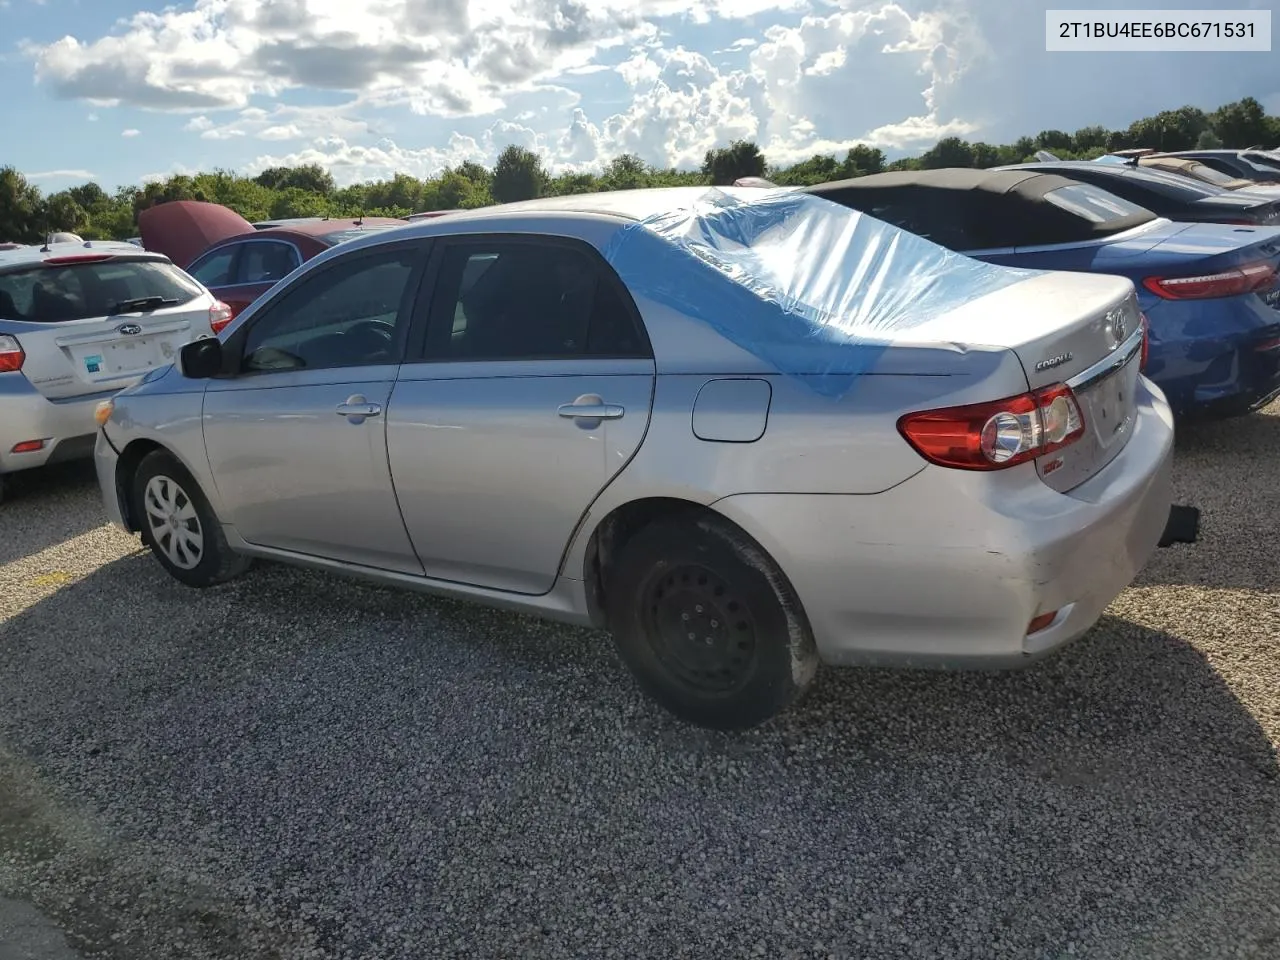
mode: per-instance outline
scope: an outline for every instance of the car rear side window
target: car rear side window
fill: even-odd
[[[984,245],[967,229],[965,204],[948,204],[937,196],[927,198],[917,197],[875,201],[866,208],[868,215],[955,251],[976,249]]]
[[[280,241],[253,240],[243,243],[236,272],[236,282],[245,284],[274,283],[285,277],[301,264],[301,257],[292,245]]]
[[[186,304],[204,293],[187,275],[166,261],[109,259],[101,261],[66,263],[49,262],[0,274],[0,318],[35,323],[55,323],[105,317],[120,313],[164,308]]]
[[[588,252],[563,243],[499,242],[488,243],[464,242],[445,248],[433,298],[426,355],[428,360],[516,360],[579,357],[646,357],[648,347],[637,326],[634,310],[626,303],[617,278],[608,274],[606,265]]]
[[[1147,209],[1090,184],[1081,183],[1057,188],[1044,194],[1045,200],[1082,218],[1095,223],[1104,223],[1147,214]]]

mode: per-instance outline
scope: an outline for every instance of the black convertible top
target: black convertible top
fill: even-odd
[[[1078,181],[1054,174],[1023,170],[984,170],[965,168],[940,169],[883,173],[806,187],[802,190],[860,211],[926,237],[954,250],[1031,246],[1086,241],[1118,233],[1156,218],[1151,211],[1114,215],[1101,223],[1045,198],[1047,194],[1065,188],[1084,186]],[[1134,206],[1116,197],[1116,202],[1127,208]],[[1069,199],[1074,190],[1058,196]],[[1094,194],[1103,188],[1089,187]]]

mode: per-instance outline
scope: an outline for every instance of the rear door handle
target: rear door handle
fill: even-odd
[[[383,410],[379,404],[368,402],[364,396],[358,394],[350,397],[343,403],[338,405],[336,409],[337,415],[346,417],[352,422],[358,423],[369,417],[379,416]]]

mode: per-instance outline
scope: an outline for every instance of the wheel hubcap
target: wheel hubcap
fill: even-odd
[[[203,557],[203,532],[193,503],[180,485],[170,478],[158,475],[150,479],[145,487],[143,499],[149,528],[154,541],[169,561],[181,569],[194,569]]]
[[[702,692],[728,693],[742,686],[751,674],[756,652],[756,624],[746,603],[714,571],[695,565],[669,570],[650,584],[645,593],[644,625],[658,657],[669,671],[682,682]]]

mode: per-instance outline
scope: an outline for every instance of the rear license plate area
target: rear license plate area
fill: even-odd
[[[166,340],[159,338],[138,339],[96,344],[84,348],[80,360],[85,373],[91,377],[104,378],[140,373],[172,361],[175,353],[174,347]]]
[[[1104,448],[1122,440],[1132,429],[1136,404],[1135,396],[1138,382],[1140,354],[1136,351],[1124,365],[1089,385],[1077,394],[1077,398],[1082,401],[1084,415],[1100,445]]]

